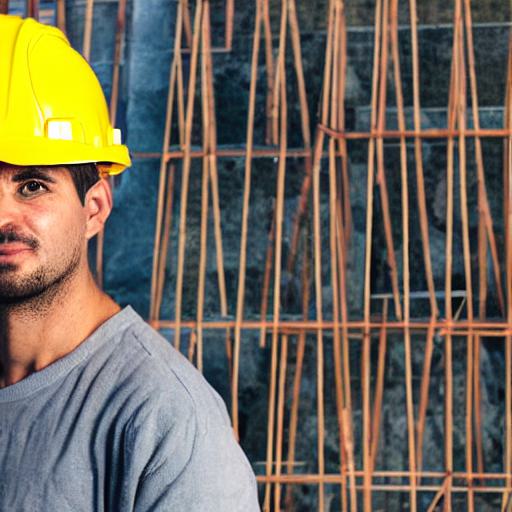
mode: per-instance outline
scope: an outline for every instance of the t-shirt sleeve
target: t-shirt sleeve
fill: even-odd
[[[197,412],[197,407],[185,398],[177,411],[160,410],[156,418],[153,411],[153,418],[145,428],[139,424],[134,449],[145,452],[147,462],[138,483],[134,506],[134,512],[164,511],[211,512],[254,512],[259,511],[255,478],[249,463],[234,437],[224,404],[219,404],[213,396],[210,404],[211,410]]]

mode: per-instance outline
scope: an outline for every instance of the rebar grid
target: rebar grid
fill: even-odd
[[[184,159],[186,173],[192,158],[203,158],[204,167],[224,156],[245,156],[245,171],[238,283],[235,320],[205,321],[201,316],[196,322],[182,320],[180,307],[183,254],[179,253],[176,315],[174,321],[160,320],[158,308],[151,311],[155,327],[194,328],[201,339],[206,328],[227,328],[227,347],[231,347],[229,329],[234,328],[234,346],[228,350],[232,381],[232,420],[238,433],[238,393],[241,337],[243,329],[260,329],[260,345],[265,346],[267,328],[272,334],[265,475],[257,478],[264,486],[263,510],[281,510],[283,483],[318,484],[318,510],[325,510],[325,483],[340,483],[341,510],[358,510],[358,493],[362,494],[362,509],[372,510],[372,491],[409,491],[411,510],[417,510],[417,492],[436,491],[430,511],[444,498],[444,510],[451,510],[451,493],[466,492],[468,510],[474,510],[475,492],[503,492],[503,507],[507,506],[510,483],[510,454],[501,479],[501,489],[475,484],[475,478],[484,481],[479,394],[479,351],[475,349],[481,336],[507,337],[510,327],[503,321],[484,325],[488,274],[481,268],[479,275],[480,321],[474,319],[473,309],[465,170],[465,139],[474,137],[478,173],[479,233],[479,266],[485,268],[488,246],[491,251],[499,303],[504,307],[499,260],[487,196],[480,138],[485,137],[511,137],[509,124],[498,130],[482,130],[479,124],[470,3],[456,0],[454,12],[454,34],[448,127],[422,131],[420,119],[419,88],[419,66],[415,2],[410,1],[414,101],[414,130],[406,129],[401,82],[398,33],[398,1],[378,0],[376,4],[374,54],[370,132],[357,133],[344,131],[344,100],[346,77],[346,31],[343,1],[330,0],[321,112],[312,148],[300,44],[300,36],[294,0],[282,0],[276,62],[272,58],[268,0],[257,0],[256,5],[246,143],[243,149],[206,146],[200,151],[193,151],[187,138],[182,149],[172,150],[167,137],[160,155],[163,170],[169,161]],[[440,319],[432,272],[423,171],[422,140],[429,138],[447,139],[448,171],[445,297],[451,297],[453,230],[453,154],[457,140],[467,302],[465,321],[454,320],[450,300],[445,301],[445,319]],[[409,464],[407,485],[375,484],[376,475],[390,477],[395,473],[375,471],[384,384],[386,340],[388,333],[398,329],[404,334],[405,374]],[[309,285],[304,286],[303,322],[284,321],[280,313],[284,177],[287,157],[304,157],[304,180],[286,270],[293,271],[304,219],[312,193],[313,225],[313,269],[309,265],[304,251],[303,283],[308,283],[308,273],[314,276],[316,309],[315,320],[308,320]],[[274,157],[278,159],[276,198],[264,276],[261,321],[243,320],[252,162],[257,157]],[[364,291],[364,315],[361,321],[348,321],[346,297],[346,255],[350,241],[351,213],[349,196],[347,140],[368,139],[367,219]],[[430,368],[435,334],[445,338],[445,466],[437,485],[421,485],[422,448],[429,394]],[[317,384],[317,475],[293,475],[302,366],[305,350],[306,331],[316,332]],[[430,321],[420,324],[410,319],[409,250],[409,212],[407,139],[414,139],[418,208],[431,313]],[[396,321],[387,321],[387,299],[381,321],[375,321],[371,314],[371,253],[373,238],[373,194],[375,178],[379,189]],[[467,339],[466,412],[466,472],[453,474],[453,444],[452,337],[462,335]],[[336,406],[338,413],[340,475],[325,474],[324,335],[328,330],[333,347]],[[398,281],[397,261],[394,248],[384,158],[384,139],[399,139],[402,192],[402,295]],[[324,156],[328,158],[330,269],[333,303],[333,321],[323,321],[320,215],[320,171]],[[287,37],[292,41],[292,56],[297,80],[304,146],[293,151],[287,147],[287,98],[285,64]],[[350,367],[350,340],[356,326],[362,336],[362,446],[354,446]],[[267,148],[254,148],[254,125],[258,62],[263,31],[266,48],[267,82]],[[417,420],[414,411],[410,331],[420,328],[425,332],[427,341]],[[286,373],[288,356],[288,336],[299,335],[288,436],[288,459],[283,460]],[[399,130],[385,130],[388,60],[392,61]],[[203,304],[206,234],[207,182],[203,182],[203,204],[201,228],[201,274],[198,304]],[[371,340],[376,332],[379,338],[379,361],[371,413],[372,389],[370,371]],[[467,129],[465,77],[469,69],[474,129]],[[180,250],[185,247],[186,192],[182,191]],[[274,284],[272,320],[266,320],[271,269]],[[202,80],[203,110],[213,96],[212,84]],[[214,121],[203,116],[203,134],[206,141]],[[293,495],[288,491],[283,502],[287,510],[293,509]],[[354,451],[362,452],[362,470],[356,470]],[[473,444],[476,446],[478,473],[473,470]],[[211,53],[202,54],[203,62],[211,63]],[[192,59],[190,83],[194,81],[195,64]],[[196,4],[196,17],[201,16],[201,3]],[[478,432],[473,443],[473,418]],[[462,479],[465,485],[454,485],[454,478]],[[185,135],[191,131],[190,123],[185,123]],[[219,258],[219,276],[224,275]],[[199,343],[197,364],[201,367]],[[151,294],[160,305],[162,299]],[[511,421],[507,413],[507,432]],[[467,40],[464,46],[464,22]],[[157,230],[155,246],[161,234]]]
[[[221,147],[217,143],[213,54],[233,49],[235,3],[225,0],[225,46],[212,47],[209,0],[179,0],[164,133],[160,153],[135,153],[135,157],[160,159],[160,175],[152,272],[150,322],[156,328],[173,328],[178,349],[183,328],[192,329],[188,357],[202,370],[203,346],[208,331],[224,330],[232,393],[231,410],[234,429],[238,436],[241,341],[244,331],[259,331],[260,347],[271,339],[266,458],[263,475],[259,475],[264,510],[294,510],[293,485],[315,485],[318,491],[318,510],[326,510],[325,485],[339,485],[341,511],[372,510],[374,492],[408,493],[410,510],[418,511],[418,493],[435,493],[428,510],[452,510],[452,494],[466,494],[466,509],[474,512],[476,494],[501,493],[503,511],[510,509],[512,484],[512,297],[512,179],[512,37],[508,57],[504,128],[484,129],[480,125],[470,0],[453,0],[453,39],[447,126],[433,129],[422,129],[420,97],[421,84],[416,1],[376,0],[370,130],[363,132],[345,130],[345,100],[347,77],[347,30],[344,0],[328,0],[324,71],[319,113],[314,134],[310,133],[310,112],[302,60],[301,37],[295,0],[282,0],[275,48],[268,0],[254,0],[255,13],[246,136],[243,147]],[[277,158],[276,193],[264,273],[260,320],[245,319],[247,250],[254,160],[261,158]],[[396,334],[403,336],[408,465],[400,471],[376,470],[388,345]],[[483,337],[505,343],[504,472],[485,472],[482,433],[480,350]],[[347,300],[347,262],[350,251],[352,223],[349,171],[349,140],[367,142],[366,225],[362,317],[349,320]],[[423,144],[426,139],[446,140],[446,227],[443,317],[434,283],[425,190]],[[223,157],[241,157],[245,160],[236,305],[230,312],[226,289],[217,162]],[[423,448],[435,338],[444,340],[444,461],[437,471],[423,471]],[[183,318],[183,294],[187,239],[187,220],[192,160],[202,158],[201,215],[196,318]],[[317,472],[297,473],[295,469],[303,364],[306,357],[316,358]],[[482,138],[503,139],[504,253],[500,254],[486,187]],[[453,471],[453,340],[463,338],[466,344],[465,409],[465,471]],[[411,318],[410,249],[411,210],[416,208],[419,219],[424,269],[430,315],[427,319]],[[372,255],[376,203],[380,208],[392,293],[381,301],[380,315],[372,306]],[[174,319],[161,319],[166,266],[170,249],[175,175],[181,171]],[[283,257],[283,214],[287,159],[300,158],[305,172],[286,261]],[[385,158],[385,140],[399,143],[402,262],[393,246],[399,238],[393,231]],[[399,9],[408,10],[411,41],[413,126],[406,126],[398,31]],[[472,262],[468,215],[466,139],[473,140],[478,181],[478,252]],[[339,474],[328,473],[325,464],[325,386],[334,386],[338,434]],[[209,216],[213,219],[220,319],[204,319],[204,308]],[[465,284],[464,310],[452,311],[454,208],[460,208]],[[281,278],[283,270],[300,276],[302,287],[302,319],[291,318],[281,312]],[[118,98],[121,48],[126,22],[126,0],[119,1],[110,116],[115,123]],[[254,144],[260,57],[265,61],[265,148]],[[425,338],[418,404],[414,402],[411,336]],[[302,147],[288,147],[288,108],[293,100],[300,105]],[[355,344],[361,348],[361,402],[355,404],[350,359]],[[488,280],[488,252],[501,316],[487,319]],[[94,0],[87,0],[83,48],[85,58],[90,56]],[[398,130],[386,129],[387,97],[390,84],[395,96]],[[334,382],[326,382],[324,345],[332,346]],[[292,61],[298,97],[289,98],[287,65]],[[354,408],[361,408],[362,441],[354,441]],[[326,320],[322,289],[326,283],[332,294],[332,310]],[[193,131],[195,120],[201,118],[201,147],[194,146]],[[322,247],[322,215],[327,215],[329,247]],[[102,280],[103,254],[101,237],[98,244],[97,275]],[[59,26],[65,29],[64,0],[57,1]],[[322,210],[321,179],[328,180],[328,202]],[[412,204],[408,178],[414,173],[416,182],[416,204]],[[200,91],[201,116],[194,116],[196,89]],[[414,167],[407,160],[407,142],[414,146]],[[28,1],[29,14],[38,15],[38,0]],[[329,252],[329,272],[322,268],[322,250]],[[371,351],[377,352],[377,370],[372,380]],[[474,260],[478,266],[478,285],[471,282]],[[315,335],[314,352],[306,344],[307,334]],[[468,127],[468,93],[474,127]],[[288,366],[293,359],[295,374],[287,380]],[[0,12],[7,12],[8,1],[0,0]],[[478,295],[479,311],[474,311],[475,289]],[[294,355],[290,337],[298,337]],[[188,60],[188,77],[183,66],[184,54]],[[314,296],[314,319],[308,305]],[[272,282],[272,311],[268,316]],[[174,124],[178,129],[177,137],[171,132]]]

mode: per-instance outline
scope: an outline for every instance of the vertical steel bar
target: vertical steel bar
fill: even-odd
[[[267,83],[266,106],[266,136],[265,138],[266,144],[277,144],[277,133],[275,138],[272,129],[272,106],[274,86],[274,62],[273,51],[272,34],[270,21],[269,4],[269,0],[263,0],[263,19],[264,29],[265,51],[265,63]]]
[[[347,325],[348,317],[347,290],[347,284],[346,265],[347,260],[344,228],[343,224],[341,207],[338,201],[337,208],[337,216],[336,229],[338,234],[337,243],[338,267],[340,298],[340,304],[342,327],[343,363],[344,378],[345,380],[344,388],[345,394],[344,403],[349,412],[349,417],[352,418],[352,408],[351,389],[350,385],[351,380],[350,361],[350,346],[348,334],[349,334]]]
[[[208,158],[205,154],[202,164],[201,210],[200,239],[200,256],[198,272],[197,305],[197,311],[196,315],[197,323],[197,369],[202,372],[203,366],[203,321],[204,309],[205,289],[207,254],[208,213],[209,207],[209,195],[208,191],[209,185],[209,165]],[[205,146],[207,146],[208,135],[205,133]],[[206,120],[204,132],[206,132],[209,128]],[[205,153],[209,150],[205,147]]]
[[[226,0],[225,21],[225,44],[226,50],[231,51],[232,49],[233,38],[234,18],[234,0]]]
[[[433,317],[431,317],[431,323],[428,329],[426,338],[423,368],[420,389],[420,401],[418,411],[417,432],[417,438],[416,442],[417,450],[417,461],[416,466],[418,471],[421,471],[423,464],[423,446],[426,415],[429,398],[430,376],[431,365],[434,345],[434,336]]]
[[[323,125],[327,124],[331,112],[331,123],[338,127],[340,113],[344,108],[344,83],[338,84],[338,76],[344,76],[346,63],[346,48],[343,44],[343,33],[345,28],[343,14],[343,3],[338,0],[331,0],[329,4],[328,17],[328,24],[323,83],[321,119]],[[342,330],[343,374],[344,407],[343,420],[339,434],[343,444],[342,449],[348,458],[349,454],[349,443],[348,439],[352,439],[352,413],[350,367],[348,331],[345,325],[347,317],[346,280],[345,271],[346,249],[343,218],[338,200],[336,203],[336,218],[335,227],[336,231],[337,261],[331,261],[331,265],[338,265],[340,271],[336,271],[339,277],[339,300],[341,312],[341,319],[344,324]],[[349,471],[350,491],[350,504],[352,512],[357,511],[357,492],[355,487],[354,466],[346,462]],[[344,473],[345,457],[342,456],[341,462]],[[306,180],[303,185],[303,191],[307,189]],[[342,88],[340,93],[338,86]]]
[[[459,137],[458,141],[460,201],[462,228],[463,254],[467,304],[467,318],[469,322],[473,322],[473,296],[471,266],[471,250],[470,246],[467,189],[466,146],[465,134],[466,124],[466,72],[465,68],[463,20],[462,15],[458,21],[459,25],[457,45],[458,46],[459,88],[460,99],[457,110]],[[473,471],[473,430],[472,426],[473,416],[473,377],[472,373],[473,367],[473,336],[471,326],[467,338],[467,362],[466,387],[466,470],[470,476]],[[474,512],[474,493],[471,487],[473,483],[471,476],[468,480],[468,489],[467,500],[468,512]],[[462,11],[462,5],[457,9]]]
[[[382,137],[378,137],[376,142],[377,146],[377,182],[379,186],[385,238],[387,251],[387,258],[390,274],[395,310],[395,314],[398,319],[402,319],[402,310],[400,300],[400,295],[398,281],[398,273],[392,231],[392,227],[386,178],[385,170],[384,151],[384,141]],[[384,0],[382,10],[382,43],[381,43],[379,91],[378,117],[377,126],[379,131],[384,131],[386,122],[386,107],[387,79],[389,32],[388,12],[389,10],[389,0]]]
[[[502,276],[499,261],[496,242],[486,186],[481,139],[478,135],[474,137],[475,149],[475,155],[477,167],[477,172],[479,200],[479,208],[485,230],[484,231],[487,237],[491,251],[498,302],[503,313],[505,311],[502,287],[501,282]],[[476,131],[480,130],[480,124],[478,102],[478,94],[475,67],[475,60],[472,27],[471,4],[469,0],[464,0],[465,24],[466,31],[467,49],[471,95],[473,120],[473,126]],[[479,263],[485,270],[486,266],[487,254],[485,253]],[[484,291],[487,291],[486,274],[484,272],[485,278],[481,277],[483,284]],[[485,310],[485,294],[482,293],[480,300],[483,304],[483,313]]]
[[[211,133],[214,120],[211,116],[210,103],[212,99],[207,77],[210,70],[208,69],[209,39],[208,31],[210,22],[209,0],[204,0],[203,13],[201,24],[201,93],[204,155],[202,159],[201,217],[200,232],[200,253],[198,273],[197,302],[196,310],[197,320],[197,366],[200,372],[203,366],[203,322],[206,276],[208,221],[209,202],[210,154],[214,149],[211,144],[212,140]]]
[[[188,354],[187,354],[189,362],[193,364],[194,357],[195,357],[197,342],[197,335],[195,330],[193,330],[190,335],[189,342],[188,350]]]
[[[361,378],[362,382],[362,406],[363,426],[362,443],[364,476],[363,491],[364,511],[369,512],[371,508],[371,476],[369,472],[371,459],[370,433],[370,363],[369,359],[370,351],[370,340],[371,334],[369,325],[370,321],[371,273],[371,260],[373,225],[373,204],[375,161],[375,139],[371,138],[368,144],[368,163],[366,197],[366,205],[365,259],[364,272],[364,320],[365,326],[363,331],[362,362]],[[372,130],[377,129],[377,98],[379,78],[379,68],[382,21],[383,0],[377,0],[375,15],[374,46],[372,82],[371,117],[370,121]]]
[[[319,322],[323,321],[322,302],[322,284],[321,239],[320,214],[320,175],[321,161],[324,139],[324,131],[318,130],[315,146],[313,166],[313,214],[314,248],[314,269],[315,291],[316,317]],[[317,412],[318,436],[317,440],[318,462],[318,472],[321,478],[324,473],[324,414],[323,391],[323,333],[321,328],[317,328]],[[324,486],[322,482],[319,485],[319,509],[324,511]]]
[[[351,512],[357,512],[357,505],[356,482],[355,474],[354,451],[354,444],[352,436],[352,422],[349,411],[346,408],[343,412],[344,428],[346,442],[347,460],[348,469],[351,493],[350,492],[351,504]]]
[[[66,30],[66,7],[65,0],[57,0],[57,25],[60,30],[62,30],[65,34]]]
[[[117,110],[118,106],[119,86],[120,68],[125,31],[126,21],[126,4],[127,0],[119,0],[116,24],[116,29],[114,53],[114,61],[112,81],[112,90],[110,104],[110,119],[112,126],[116,126]]]
[[[185,38],[186,42],[186,46],[190,48],[193,43],[193,36],[191,20],[190,13],[189,0],[183,0],[183,18]]]
[[[33,18],[37,20],[39,19],[39,12],[40,0],[26,0],[26,6],[27,16]]]
[[[176,323],[175,332],[175,345],[178,350],[180,346],[182,303],[184,265],[186,244],[187,206],[188,197],[189,179],[191,164],[191,150],[192,128],[194,109],[194,102],[196,83],[198,54],[203,1],[197,2],[194,23],[194,30],[191,55],[189,84],[188,85],[184,149],[181,189],[178,255],[175,300],[175,319]]]
[[[413,475],[416,471],[416,457],[414,411],[411,337],[408,325],[410,318],[410,275],[409,252],[409,231],[410,227],[409,204],[409,193],[407,159],[407,149],[405,137],[401,136],[400,143],[401,194],[402,211],[403,265],[403,317],[405,325],[404,332],[404,338],[406,401],[408,440],[409,470]],[[400,66],[398,31],[398,0],[392,0],[390,14],[391,50],[392,54],[394,82],[396,97],[398,124],[399,130],[403,133],[406,128]],[[410,496],[410,509],[415,512],[417,508],[416,477],[412,476],[410,480],[411,489]]]
[[[280,25],[279,42],[277,60],[275,71],[275,76],[273,84],[273,91],[271,117],[273,138],[273,144],[280,144],[279,136],[280,120],[280,102],[281,96],[280,81],[282,77],[280,70],[282,66],[285,67],[287,30],[288,20],[288,4],[289,0],[281,0],[282,5],[283,3]]]
[[[280,102],[279,117],[279,157],[277,175],[276,198],[276,230],[274,256],[274,280],[273,313],[272,351],[273,353],[278,343],[278,334],[280,314],[281,267],[283,228],[284,202],[284,196],[286,165],[287,137],[287,108],[285,62],[287,14],[287,0],[282,0],[280,37],[276,84],[279,89]],[[274,429],[274,421],[275,411],[269,407],[267,446],[267,474],[270,474],[270,467],[273,457]],[[270,486],[266,485],[264,508],[270,508]],[[271,392],[275,394],[275,375],[271,382]]]
[[[371,464],[372,470],[375,470],[375,466],[378,449],[380,434],[380,421],[382,409],[383,396],[384,386],[385,368],[387,345],[387,329],[385,325],[388,319],[388,310],[389,300],[387,297],[383,300],[382,311],[382,321],[383,325],[380,330],[379,337],[378,358],[375,390],[373,412],[373,418],[371,440]]]
[[[446,223],[446,249],[445,276],[445,315],[447,320],[451,321],[453,317],[452,308],[452,287],[453,251],[454,171],[454,138],[451,134],[448,138],[447,148]],[[452,333],[448,330],[445,341],[445,470],[447,474],[447,485],[445,494],[444,507],[445,512],[451,512],[451,490],[453,467],[453,379],[452,356]],[[450,94],[448,110],[448,128],[451,133],[455,128],[457,111],[460,101],[460,80],[459,75],[460,67],[458,63],[460,55],[458,51],[458,32],[460,28],[459,18],[461,17],[459,0],[455,2],[452,68],[452,74],[450,82]]]
[[[337,131],[339,129],[338,124],[340,106],[338,89],[339,83],[338,79],[339,75],[340,47],[340,25],[339,21],[340,15],[340,0],[334,0],[334,11],[333,34],[332,64],[330,74],[331,79],[330,90],[330,98],[329,125],[332,129]]]
[[[348,432],[351,440],[353,427],[352,418],[351,375],[350,366],[350,358],[348,330],[346,323],[348,319],[346,263],[346,251],[345,237],[340,204],[338,202],[336,206],[336,238],[338,262],[338,273],[340,282],[339,287],[341,311],[341,320],[343,323],[342,332],[343,373],[343,388],[345,393],[344,400],[345,406],[343,414],[343,438],[347,461],[347,468],[349,472],[350,492],[350,508],[351,512],[357,512],[357,491],[355,487],[355,477],[351,472],[351,467],[348,461],[348,448],[346,436],[346,432]]]
[[[160,308],[156,306],[158,301],[157,284],[159,273],[160,261],[162,257],[160,248],[162,233],[162,226],[165,198],[166,179],[167,169],[167,154],[171,137],[172,121],[174,100],[177,71],[177,63],[180,58],[182,41],[183,17],[183,2],[180,1],[177,8],[176,30],[174,41],[173,57],[170,68],[169,75],[169,87],[167,99],[164,133],[162,144],[162,154],[160,162],[159,179],[159,183],[155,229],[151,284],[150,303],[150,319],[155,321],[158,317]]]
[[[351,512],[357,512],[357,491],[355,487],[355,482],[354,467],[349,462],[349,443],[348,439],[353,440],[353,434],[351,384],[350,358],[348,329],[345,323],[348,319],[346,276],[346,248],[343,222],[341,208],[338,201],[336,211],[337,215],[336,220],[338,268],[341,311],[341,319],[343,323],[342,332],[343,370],[344,389],[345,395],[344,399],[345,407],[343,414],[343,432],[347,462],[347,467],[349,472]]]
[[[417,198],[420,221],[420,228],[422,241],[424,262],[427,286],[429,293],[431,314],[434,318],[438,316],[438,308],[436,300],[431,258],[429,230],[425,190],[423,164],[423,151],[421,138],[419,136],[414,139],[416,170],[417,194]],[[416,0],[409,0],[410,21],[411,31],[412,65],[413,75],[413,100],[414,128],[417,133],[421,131],[420,81],[419,74],[420,70],[418,40],[417,13]]]
[[[512,135],[504,141],[504,200],[506,275],[506,300],[507,322],[512,321],[512,202]],[[506,482],[507,490],[503,495],[502,510],[503,512],[510,501],[512,482],[512,336],[507,335],[505,341],[505,409],[504,470],[507,475]],[[508,129],[512,128],[512,33],[509,37],[508,64],[506,90],[506,98],[504,126]]]
[[[501,273],[492,221],[486,187],[482,147],[480,138],[475,136],[475,155],[477,167],[478,184],[479,224],[478,236],[479,248],[479,315],[482,320],[486,317],[487,275],[487,235],[493,262],[498,299],[502,312],[505,312],[503,294],[501,283]],[[464,0],[465,21],[468,59],[473,119],[473,125],[476,130],[480,129],[477,86],[475,68],[475,60],[472,29],[471,4],[469,0]],[[475,337],[473,379],[474,377],[476,448],[478,472],[483,472],[483,449],[481,415],[480,384],[480,347],[481,341],[479,336]]]
[[[337,269],[337,246],[336,242],[337,232],[336,226],[337,218],[337,208],[336,157],[335,151],[336,141],[330,138],[329,143],[329,238],[331,262],[331,279],[333,310],[333,338],[334,370],[336,397],[336,406],[338,421],[339,443],[340,470],[342,479],[341,484],[341,489],[342,501],[346,503],[346,477],[345,472],[346,466],[344,448],[345,442],[343,425],[344,393],[342,379],[343,376],[339,321],[340,317],[339,304],[339,285]]]
[[[274,283],[273,306],[273,322],[272,343],[277,343],[279,330],[281,295],[281,279],[282,257],[283,226],[284,212],[284,201],[286,169],[287,129],[287,108],[286,85],[284,55],[279,65],[280,111],[280,154],[279,158],[276,196],[276,220],[275,227],[276,231],[274,255]],[[282,16],[286,16],[285,11]]]
[[[278,405],[277,406],[277,428],[276,451],[276,476],[280,477],[282,469],[283,436],[284,424],[285,402],[286,379],[288,344],[288,336],[283,334],[281,338],[281,353],[279,365]],[[278,481],[276,484],[274,498],[274,510],[276,511],[281,510],[281,485]]]
[[[184,89],[183,71],[182,52],[180,47],[177,57],[177,100],[178,120],[179,142],[180,148],[184,150],[185,132],[185,113],[184,96],[185,98]]]
[[[83,47],[82,54],[87,61],[90,61],[92,40],[93,19],[94,11],[94,0],[86,0],[85,21],[83,39]]]
[[[301,331],[298,336],[296,355],[295,373],[293,381],[292,402],[290,411],[287,464],[287,474],[293,473],[293,468],[295,460],[296,439],[299,411],[300,392],[303,370],[303,365],[307,335],[305,331]],[[305,236],[304,244],[302,276],[302,305],[303,319],[307,320],[309,307],[310,293],[310,285],[309,281],[310,273],[310,257],[308,251],[307,240]],[[285,511],[290,512],[293,510],[293,497],[291,485],[287,490],[285,504]]]
[[[273,460],[274,426],[275,414],[276,392],[277,369],[278,359],[278,343],[274,341],[271,345],[270,381],[269,386],[269,400],[268,413],[267,436],[267,446],[266,453],[265,472],[267,476],[272,476]],[[265,492],[263,506],[263,512],[270,512],[271,496],[271,485],[268,481],[265,485]]]
[[[164,216],[163,237],[161,247],[159,262],[159,266],[157,271],[158,277],[156,291],[155,311],[157,312],[157,317],[160,317],[161,304],[163,296],[165,276],[165,271],[167,264],[167,260],[170,236],[172,227],[172,217],[174,201],[174,181],[176,170],[175,164],[171,164],[168,169],[167,188],[165,194],[167,198],[165,206]]]
[[[301,124],[301,128],[304,145],[305,150],[311,150],[311,141],[310,120],[309,111],[302,59],[302,54],[299,25],[297,15],[296,4],[296,0],[288,0],[288,11],[290,31],[290,37],[294,60],[294,66],[296,75],[300,109]]]
[[[329,102],[331,95],[331,87],[333,60],[333,47],[335,43],[334,37],[335,23],[335,10],[336,0],[329,0],[329,4],[328,21],[325,57],[324,72],[322,86],[322,96],[321,121],[323,125],[327,125],[329,120]]]
[[[346,36],[347,36],[344,1],[341,1],[339,19],[340,27],[339,34],[340,54],[339,75],[337,79],[339,84],[338,89],[339,99],[338,103],[339,107],[338,114],[338,129],[343,131],[345,128],[345,101],[346,85],[347,63],[347,45]],[[343,138],[338,141],[338,148],[342,159],[341,163],[342,179],[342,192],[339,197],[343,199],[343,211],[344,241],[345,249],[350,239],[352,226],[352,221],[348,165],[347,142]]]
[[[476,460],[477,470],[480,474],[484,472],[484,458],[483,441],[482,418],[481,405],[482,401],[481,396],[480,365],[481,356],[480,355],[480,351],[482,343],[480,336],[476,335],[475,338],[473,364],[473,380],[474,403],[475,411],[475,433],[476,455]]]
[[[208,0],[205,6],[205,12],[208,22],[204,24],[204,32],[205,50],[204,54],[205,62],[205,85],[208,90],[207,99],[207,103],[209,122],[209,150],[208,154],[211,190],[212,196],[213,223],[216,252],[216,257],[218,284],[220,304],[220,311],[222,316],[227,316],[228,312],[225,274],[224,269],[224,261],[221,224],[221,217],[216,150],[217,144],[215,109],[215,99],[213,81],[213,69],[211,45],[211,36],[210,5]],[[229,339],[229,329],[226,334]]]
[[[272,261],[274,253],[274,249],[275,229],[276,221],[275,200],[272,206],[272,217],[271,224],[268,236],[266,257],[265,258],[265,268],[262,289],[262,293],[260,313],[260,317],[262,321],[267,321],[268,301],[272,269]],[[259,344],[260,348],[264,348],[266,345],[266,328],[264,324],[260,330],[260,339]]]
[[[346,492],[346,442],[343,421],[344,399],[344,393],[342,381],[343,376],[339,321],[340,317],[339,304],[340,298],[338,276],[338,240],[337,217],[338,189],[336,175],[336,142],[333,138],[328,143],[329,175],[329,236],[331,272],[331,280],[333,311],[333,342],[336,407],[338,422],[338,432],[341,479],[341,499],[343,507],[346,508],[347,497]],[[340,49],[339,36],[341,4],[340,0],[335,0],[334,5],[332,68],[329,75],[331,79],[330,89],[330,125],[334,130],[338,130],[338,116],[339,108],[338,79],[339,53]]]
[[[261,34],[262,0],[256,0],[256,13],[251,64],[251,76],[249,96],[246,148],[243,201],[242,212],[240,246],[239,268],[237,294],[233,355],[234,359],[234,368],[238,368],[240,356],[241,332],[241,324],[243,317],[245,294],[246,261],[247,257],[247,240],[252,168],[252,158],[254,135],[254,123],[258,62]],[[239,375],[238,371],[233,370],[231,391],[232,397],[232,419],[234,431],[238,434],[238,389]]]
[[[299,98],[302,136],[305,150],[311,152],[311,139],[310,120],[303,66],[302,61],[302,53],[300,37],[300,31],[297,16],[295,0],[289,0],[289,13],[290,35],[292,46]],[[291,240],[287,265],[288,272],[292,273],[295,262],[302,223],[303,219],[307,212],[308,200],[310,191],[312,162],[310,153],[304,159],[305,176],[298,205],[293,224]]]

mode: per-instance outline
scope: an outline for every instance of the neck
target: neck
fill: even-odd
[[[58,289],[49,290],[44,294],[19,303],[13,303],[0,306],[0,387],[11,385],[42,369],[71,352],[109,318],[121,309],[113,300],[98,288],[87,267],[76,273],[68,280],[59,284]]]

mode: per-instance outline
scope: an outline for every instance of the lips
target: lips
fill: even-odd
[[[0,257],[5,256],[13,256],[25,252],[32,251],[32,248],[25,244],[16,242],[10,242],[12,243],[0,244]]]

